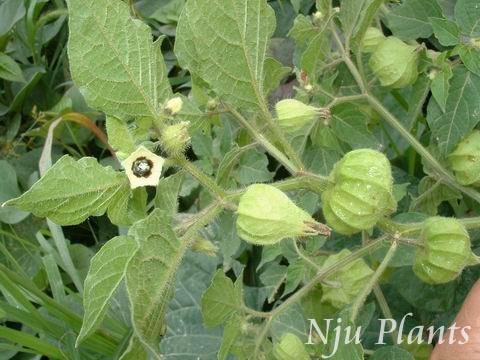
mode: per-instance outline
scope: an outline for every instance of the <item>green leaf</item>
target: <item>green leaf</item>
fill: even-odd
[[[224,187],[228,185],[230,180],[230,176],[234,167],[237,162],[239,157],[246,151],[250,149],[250,146],[239,147],[235,143],[230,150],[224,155],[218,167],[216,177],[216,181],[218,185]]]
[[[393,360],[414,360],[414,358],[409,352],[398,347],[391,346],[387,346],[379,349],[374,352],[370,359],[373,360],[382,360],[386,359]]]
[[[10,81],[19,82],[26,82],[26,80],[19,65],[9,56],[0,52],[0,78]]]
[[[133,190],[127,189],[116,197],[112,202],[108,209],[108,217],[113,224],[120,225],[130,225],[146,216],[147,210],[147,193],[145,187],[141,187]]]
[[[23,0],[6,0],[1,3],[0,8],[0,38],[7,34],[18,21],[24,17],[26,11],[25,6]]]
[[[25,70],[24,75],[26,79],[26,83],[22,84],[22,86],[16,93],[14,98],[11,102],[9,107],[4,109],[0,109],[0,116],[3,115],[9,111],[20,111],[23,105],[25,100],[29,94],[33,91],[37,84],[47,71],[42,67],[32,67]]]
[[[230,350],[233,345],[240,336],[241,334],[240,322],[241,320],[237,318],[233,317],[227,323],[224,328],[223,340],[218,354],[218,360],[227,360]]]
[[[467,36],[474,38],[480,36],[480,23],[478,19],[480,18],[480,8],[479,4],[477,0],[457,0],[455,7],[455,16],[456,22]]]
[[[242,283],[240,277],[238,281],[239,283],[234,285],[231,279],[228,278],[220,268],[215,274],[211,284],[202,297],[202,313],[205,324],[210,327],[217,326],[223,324],[234,314],[242,310],[242,287],[237,285]]]
[[[265,90],[263,82],[265,78],[264,66],[268,42],[275,29],[275,14],[265,0],[214,0],[189,0],[186,5],[179,20],[175,45],[175,52],[182,67],[187,68],[194,74],[203,79],[221,99],[233,105],[250,110],[257,109],[264,111],[266,107],[264,96]]]
[[[292,292],[300,285],[304,278],[307,269],[305,268],[308,266],[303,259],[299,259],[289,264],[286,275],[286,279],[284,293],[285,295]]]
[[[459,191],[439,182],[432,177],[426,176],[420,182],[418,186],[419,197],[413,200],[410,210],[420,209],[423,213],[433,216],[437,215],[439,205],[445,201],[455,201],[461,199],[462,195]]]
[[[77,346],[86,338],[92,334],[100,325],[103,318],[106,312],[108,303],[114,292],[124,277],[129,262],[135,254],[137,248],[137,244],[133,238],[128,236],[117,236],[107,242],[93,258],[92,258],[88,274],[85,280],[85,288],[83,298],[84,308],[85,310],[83,324],[77,339]]]
[[[286,75],[290,73],[291,69],[288,67],[283,66],[280,62],[272,58],[266,58],[264,65],[264,96],[266,97],[272,93],[273,91],[277,89],[281,81]]]
[[[280,265],[276,263],[273,263],[268,265],[264,271],[260,275],[260,279],[265,287],[268,295],[268,302],[271,303],[275,300],[275,295],[279,292],[279,289],[286,279],[288,266]]]
[[[17,198],[8,201],[3,205],[12,206],[25,211],[29,211],[39,217],[47,217],[59,225],[72,225],[79,224],[91,215],[100,216],[104,214],[106,210],[113,210],[129,199],[130,190],[127,178],[124,174],[115,171],[110,167],[102,167],[95,158],[86,157],[76,161],[71,156],[65,155],[52,166],[39,181],[32,186],[28,191]]]
[[[429,21],[429,17],[443,18],[442,11],[436,0],[424,0],[420,1],[416,0],[406,0],[387,15],[388,25],[394,34],[396,36],[403,40],[413,40],[419,38],[428,38],[433,32],[433,28]]]
[[[365,147],[377,149],[379,145],[378,141],[375,137],[369,130],[367,125],[368,125],[369,120],[366,114],[359,110],[357,105],[345,103],[335,107],[332,111],[332,115],[331,128],[338,138],[345,142],[354,148],[365,148]]]
[[[422,342],[424,343],[419,344],[415,342],[409,345],[407,341],[404,341],[400,346],[411,354],[415,360],[430,360],[433,349],[433,345],[428,343]],[[405,340],[405,335],[403,337]]]
[[[239,183],[245,185],[253,183],[266,182],[272,179],[274,174],[268,170],[268,159],[266,155],[262,153],[255,149],[253,149],[245,153],[240,156],[239,165],[236,171]]]
[[[273,317],[271,329],[273,339],[277,342],[279,342],[283,335],[287,333],[292,333],[298,337],[304,342],[306,342],[308,335],[308,325],[304,314],[301,305],[297,303],[289,307],[284,311],[277,316]]]
[[[470,46],[461,44],[456,49],[456,50],[465,66],[469,70],[475,74],[480,76],[480,49]]]
[[[18,187],[17,177],[14,167],[4,160],[0,160],[0,172],[3,176],[0,176],[0,204],[1,204],[8,200],[20,196],[20,191]],[[10,224],[14,224],[18,223],[24,219],[29,215],[28,212],[24,212],[12,208],[0,207],[0,221],[4,223]]]
[[[437,102],[443,112],[445,112],[446,108],[446,103],[448,98],[450,87],[450,79],[452,78],[453,74],[451,67],[449,65],[445,65],[442,69],[431,82],[431,88],[432,94],[434,98]]]
[[[215,242],[218,242],[221,252],[223,256],[223,266],[225,271],[229,269],[234,261],[235,255],[239,249],[242,243],[240,238],[238,237],[236,229],[236,218],[232,212],[222,212],[218,217],[214,223],[212,224],[215,231]]]
[[[340,159],[340,155],[337,151],[317,146],[307,148],[304,158],[305,163],[307,168],[311,171],[317,174],[328,176],[333,168],[336,162]]]
[[[289,37],[293,38],[299,47],[304,47],[308,41],[316,35],[318,30],[314,27],[312,23],[308,18],[303,15],[298,15],[296,18],[292,27],[288,34]]]
[[[138,251],[131,260],[127,268],[126,277],[126,284],[131,306],[132,322],[136,334],[142,342],[153,352],[157,352],[160,338],[164,331],[164,316],[172,296],[175,277],[176,272],[188,244],[180,242],[171,226],[172,216],[163,210],[155,209],[148,217],[134,224],[129,231],[129,235],[134,237],[139,245]]]
[[[210,359],[216,360],[222,340],[222,331],[221,327],[208,328],[204,325],[200,305],[202,295],[209,285],[217,265],[217,259],[202,254],[187,252],[177,273],[177,277],[175,298],[171,303],[166,316],[167,322],[167,332],[162,339],[161,352],[165,359],[206,360]]]
[[[434,33],[436,37],[443,46],[453,46],[458,44],[460,40],[460,30],[455,22],[442,18],[436,18],[430,17],[429,21],[433,28]]]
[[[330,49],[330,41],[329,37],[325,34],[326,30],[325,28],[324,31],[317,33],[308,43],[305,50],[302,55],[300,63],[300,68],[305,71],[310,78],[315,79],[318,77],[320,68]]]
[[[410,304],[419,310],[431,313],[432,312],[443,313],[452,309],[452,307],[455,303],[455,294],[457,286],[456,282],[452,282],[440,285],[430,285],[423,282],[414,274],[411,267],[403,267],[397,269],[392,275],[390,282],[404,299]]]
[[[133,335],[130,339],[129,344],[127,348],[124,353],[120,356],[119,360],[147,360],[148,358],[148,354],[146,350],[141,342],[138,338],[137,336]]]
[[[480,77],[468,71],[462,66],[458,66],[453,71],[453,76],[450,83],[450,88],[444,113],[436,101],[430,101],[427,113],[427,120],[435,140],[437,141],[440,152],[443,155],[450,153],[460,140],[464,137],[476,126],[480,119],[480,103],[477,101],[480,96]]]
[[[145,116],[155,118],[160,114],[162,103],[172,95],[164,62],[160,49],[161,39],[153,43],[150,28],[142,22],[130,17],[128,5],[120,0],[69,0],[69,30],[68,53],[72,78],[81,91],[90,106],[111,115],[124,119]]]
[[[353,324],[346,319],[343,320],[347,320],[343,322],[339,325],[338,335],[339,333],[338,340],[337,337],[336,332],[329,332],[327,342],[327,344],[323,346],[320,344],[322,354],[327,354],[327,356],[332,355],[328,359],[335,360],[342,360],[346,359],[353,360],[364,360],[364,353],[362,345],[354,342],[350,342],[347,336],[347,329],[350,325],[350,327],[355,328]],[[338,341],[338,349],[336,349],[337,343]],[[389,360],[391,358],[385,358]]]
[[[340,16],[346,37],[351,37],[353,42],[359,43],[362,40],[367,29],[371,24],[378,10],[382,4],[384,0],[343,0],[341,4],[342,6]]]
[[[122,152],[127,156],[131,153],[135,151],[136,147],[135,144],[135,140],[132,133],[129,128],[129,125],[124,121],[112,116],[106,116],[106,128],[108,137],[108,141],[114,150]]]
[[[154,200],[155,207],[156,207],[164,211],[168,214],[173,217],[177,213],[178,209],[178,198],[181,187],[183,183],[183,179],[184,175],[183,172],[179,172],[167,177],[161,178],[157,187],[156,194]]]
[[[342,0],[341,5],[340,18],[344,32],[346,38],[355,37],[361,39],[363,36],[366,30],[371,23],[376,12],[382,3],[382,0]]]

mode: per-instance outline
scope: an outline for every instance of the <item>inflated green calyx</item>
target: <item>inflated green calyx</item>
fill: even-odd
[[[366,32],[363,39],[363,51],[367,53],[369,53],[374,52],[377,48],[386,38],[381,30],[377,28],[371,27],[369,27]]]
[[[372,228],[380,219],[394,212],[396,208],[396,202],[393,195],[393,181],[389,160],[380,152],[369,149],[359,149],[347,153],[335,166],[330,175],[332,183],[322,194],[323,212],[329,226],[339,233],[349,235]]]
[[[306,212],[297,206],[281,191],[271,185],[261,184],[255,184],[249,186],[240,199],[239,205],[237,210],[238,216],[236,224],[238,235],[246,241],[254,244],[263,245],[272,245],[280,241],[285,238],[292,237],[308,236],[320,234],[329,235],[331,230],[324,225],[317,222]]]
[[[469,234],[461,222],[454,218],[437,217],[428,218],[424,223],[421,235],[421,239],[423,247],[418,249],[416,254],[415,263],[413,269],[416,275],[423,281],[430,284],[440,284],[449,282],[458,277],[471,258],[471,246]]]
[[[379,80],[382,86],[389,86],[393,88],[402,88],[414,83],[418,75],[417,65],[418,59],[418,54],[415,46],[410,46],[399,39],[391,36],[380,43],[373,53],[369,61],[369,65],[372,70]]]
[[[319,108],[305,104],[300,101],[293,99],[286,99],[280,101],[275,105],[277,117],[277,122],[280,127],[283,130],[289,133],[295,132],[301,129],[305,126],[311,124],[319,118],[327,119],[331,116],[329,109]]]
[[[291,333],[287,333],[281,337],[281,341],[275,345],[273,350],[273,354],[276,360],[310,360],[311,358],[307,352],[305,346],[301,340],[295,335]]]
[[[328,282],[337,283],[339,284],[336,286],[329,286],[325,284],[322,284],[322,292],[323,290],[322,302],[326,302],[337,308],[341,308],[353,302],[353,301],[368,282],[373,272],[363,259],[359,259],[343,267],[333,275],[327,278]],[[340,260],[350,255],[351,253],[348,249],[344,249],[337,254],[329,256],[323,265],[324,269],[329,267],[336,263]]]
[[[456,179],[460,184],[468,186],[480,186],[480,130],[474,130],[463,140],[458,145],[454,151],[448,156],[448,160],[450,161],[451,167],[455,174]]]

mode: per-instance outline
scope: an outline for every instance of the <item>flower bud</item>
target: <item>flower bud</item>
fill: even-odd
[[[448,159],[455,174],[457,181],[461,184],[467,186],[480,186],[480,130],[473,130],[465,139],[460,142],[456,148],[448,157]]]
[[[169,100],[168,100],[165,106],[165,113],[170,116],[174,116],[180,112],[182,108],[183,102],[183,100],[179,97],[175,97]]]
[[[375,51],[376,49],[386,38],[381,30],[377,28],[371,27],[369,27],[366,32],[363,39],[363,51],[367,53],[370,53]]]
[[[180,122],[180,123],[168,126],[164,128],[161,137],[161,142],[164,149],[169,155],[175,156],[183,153],[185,149],[188,145],[190,141],[190,136],[188,130],[189,122]]]
[[[339,233],[349,235],[372,228],[381,218],[394,212],[396,208],[396,202],[393,195],[393,181],[390,164],[385,155],[377,151],[369,149],[359,149],[347,153],[335,166],[330,175],[332,183],[322,194],[323,212],[329,226]]]
[[[382,86],[390,86],[393,88],[402,88],[414,83],[418,74],[417,66],[418,58],[418,54],[415,46],[411,46],[405,43],[396,37],[390,36],[379,44],[369,60],[369,65],[374,73],[378,78]]]
[[[322,300],[323,303],[328,303],[337,308],[342,308],[352,302],[366,285],[373,273],[373,272],[363,259],[358,259],[343,267],[334,274],[326,278],[327,282],[321,284],[323,293]],[[329,256],[322,266],[324,269],[329,267],[336,263],[340,260],[350,255],[351,251],[347,249],[343,249],[342,251],[334,255]],[[340,286],[328,286],[328,282],[338,284]]]
[[[304,89],[307,93],[312,93],[314,89],[312,85],[310,84],[305,84]]]
[[[236,224],[238,235],[248,242],[260,245],[272,245],[280,241],[285,238],[291,237],[310,236],[319,234],[330,235],[330,229],[324,225],[317,222],[306,212],[297,206],[281,191],[271,185],[261,184],[254,184],[249,186],[240,199],[239,205],[237,210],[238,216]]]
[[[285,333],[282,337],[279,343],[275,344],[273,351],[273,354],[276,360],[293,360],[291,359],[300,360],[310,360],[311,358],[306,350],[305,346],[301,340],[295,335],[291,333]]]
[[[458,277],[471,258],[471,246],[469,234],[461,222],[454,218],[448,218],[436,216],[428,219],[424,223],[421,235],[421,239],[423,247],[418,249],[416,255],[413,270],[418,277],[423,281],[430,284],[440,284],[452,281]]]
[[[320,11],[317,11],[313,14],[312,19],[313,24],[318,25],[320,25],[323,18],[324,18],[324,14]]]
[[[312,123],[319,117],[327,118],[330,117],[330,113],[329,109],[317,108],[313,106],[307,105],[295,99],[287,99],[279,101],[276,105],[275,104],[278,124],[281,128],[288,133],[292,133],[301,129],[305,126]]]
[[[207,107],[206,105],[208,111],[214,111],[218,108],[219,104],[218,100],[214,99],[209,99],[207,103]]]
[[[154,186],[158,185],[162,169],[164,163],[164,159],[150,151],[143,146],[140,146],[124,160],[122,164],[125,169],[126,174],[130,182],[130,185],[132,189],[145,186]]]

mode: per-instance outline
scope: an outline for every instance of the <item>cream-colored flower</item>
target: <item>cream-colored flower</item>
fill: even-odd
[[[168,100],[165,106],[165,112],[169,115],[173,116],[177,114],[181,111],[183,104],[183,100],[179,97],[175,97],[169,100]]]
[[[154,186],[158,185],[162,169],[165,159],[155,154],[147,149],[143,146],[140,146],[123,161],[123,165],[132,189],[145,186]]]

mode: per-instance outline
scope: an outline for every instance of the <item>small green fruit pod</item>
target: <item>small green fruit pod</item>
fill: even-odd
[[[448,157],[452,169],[458,182],[463,185],[468,186],[480,186],[480,130],[473,130],[469,135],[458,144],[456,148]]]
[[[418,64],[418,55],[417,48],[407,44],[395,37],[392,36],[387,38],[379,44],[373,53],[369,61],[369,65],[372,70],[379,80],[382,86],[389,86],[393,88],[402,88],[414,83],[418,75],[417,62]]]
[[[319,118],[322,118],[328,121],[330,117],[330,109],[320,108],[305,104],[300,101],[293,99],[286,99],[277,102],[275,106],[278,126],[287,133],[293,133],[300,130],[305,126],[311,124]]]
[[[371,27],[369,27],[366,31],[363,40],[363,52],[367,53],[371,53],[375,51],[377,48],[386,38],[381,30],[377,28]]]
[[[436,216],[430,218],[425,221],[421,234],[421,243],[423,247],[417,250],[413,270],[418,277],[423,281],[430,284],[440,284],[450,282],[459,276],[471,258],[472,254],[469,234],[461,222],[454,218],[448,218]]]
[[[254,184],[249,186],[240,199],[237,211],[238,215],[236,225],[238,235],[244,240],[253,244],[262,245],[272,245],[280,241],[285,238],[318,235],[318,234],[329,235],[331,230],[324,225],[317,222],[306,212],[293,203],[284,193],[271,185],[263,184]]]
[[[291,359],[300,360],[310,360],[311,358],[306,350],[305,346],[301,340],[295,335],[291,333],[285,333],[282,337],[279,343],[275,344],[273,351],[273,354],[276,360],[293,360]]]
[[[330,286],[325,283],[322,284],[322,289],[323,293],[322,300],[323,303],[328,303],[337,308],[341,308],[352,303],[359,294],[361,290],[365,287],[373,273],[373,272],[363,259],[358,259],[341,268],[331,276],[327,277],[328,282],[333,283],[338,283],[338,286]],[[342,259],[350,255],[352,253],[347,249],[343,249],[342,251],[334,255],[329,256],[323,265],[324,269],[329,267],[335,264]]]
[[[359,149],[347,153],[335,166],[330,175],[332,183],[322,194],[323,212],[329,226],[339,233],[349,235],[372,228],[380,219],[396,211],[396,202],[393,195],[393,181],[390,164],[385,155],[375,150],[367,149]]]

